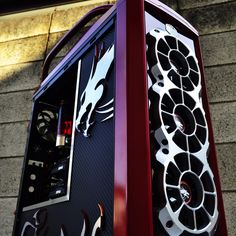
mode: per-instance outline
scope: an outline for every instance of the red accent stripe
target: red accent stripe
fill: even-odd
[[[126,85],[126,64],[127,66],[126,57],[126,14],[126,1],[119,1],[117,4],[117,20],[116,24],[115,57],[115,78],[116,82],[115,105],[115,145],[114,178],[114,236],[127,236],[127,226],[128,222],[127,215],[127,126]]]
[[[148,97],[146,63],[146,50],[144,4],[144,0],[137,0],[134,2],[127,0],[127,84],[127,105],[128,151],[128,235],[153,236],[152,202],[151,171],[150,144],[149,135]]]

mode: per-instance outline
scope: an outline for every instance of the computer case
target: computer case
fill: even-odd
[[[114,6],[108,5],[96,8],[79,21],[57,44],[45,60],[42,76],[42,83],[34,95],[32,113],[29,129],[13,234],[15,236],[39,235],[60,236],[88,235],[143,236],[179,235],[184,236],[193,235],[198,236],[227,235],[226,225],[212,128],[199,43],[199,36],[196,30],[178,14],[159,1],[153,0],[138,1],[119,0]],[[48,75],[48,69],[52,59],[71,37],[93,18],[103,14],[84,35],[55,68]]]

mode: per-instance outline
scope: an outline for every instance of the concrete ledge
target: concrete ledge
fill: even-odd
[[[236,69],[236,64],[232,64],[234,65],[228,65],[216,67],[205,68],[205,75],[208,94],[209,100],[210,102],[214,102],[231,101],[236,100],[236,85],[235,81]]]
[[[48,13],[46,14],[42,12],[40,15],[39,11],[37,15],[26,16],[28,15],[18,14],[10,15],[6,17],[1,17],[0,22],[0,27],[1,31],[0,38],[0,42],[3,42],[28,37],[40,35],[48,33],[50,24],[50,14]]]
[[[203,8],[199,8],[195,9],[185,10],[181,12],[182,16],[185,18],[198,30],[200,34],[206,34],[227,31],[231,31],[236,29],[236,16],[235,12],[236,10],[236,2],[231,3],[216,5],[207,6]]]
[[[0,197],[15,196],[19,195],[18,194],[20,181],[21,175],[21,170],[23,162],[23,158],[7,158],[5,159],[0,159]]]
[[[26,140],[27,136],[27,130],[28,122],[20,122],[18,123],[0,124],[0,135],[1,139],[0,146],[0,157],[6,157],[23,156],[25,151]]]
[[[231,102],[229,103],[225,103],[213,104],[211,105],[212,121],[214,130],[215,142],[218,143],[236,142],[236,127],[235,123],[236,111],[236,102]]]
[[[228,232],[228,236],[235,236],[236,228],[235,220],[236,210],[236,193],[232,193],[234,192],[230,193],[225,193],[223,194],[225,210],[227,223]]]
[[[12,232],[14,219],[14,212],[16,208],[16,204],[17,200],[16,198],[0,198],[0,220],[0,235],[3,236],[12,236]]]
[[[47,35],[40,35],[42,36],[31,37],[12,41],[0,43],[0,53],[1,57],[0,66],[2,66],[20,63],[27,62],[29,62],[37,60],[43,60],[44,58],[44,54],[46,50],[47,39]]]
[[[1,109],[0,118],[0,123],[8,122],[12,122],[29,120],[32,104],[32,98],[34,91],[26,91],[22,92],[17,92],[4,94],[0,94],[0,105]]]
[[[230,2],[234,0],[182,0],[178,1],[179,3],[180,10],[181,9],[185,9],[192,8],[201,7],[209,5],[217,4],[219,3]]]
[[[203,36],[200,38],[203,57],[203,61],[205,66],[211,66],[216,65],[229,64],[236,63],[236,47],[235,45],[236,31],[232,31],[232,32],[223,33],[210,35]]]
[[[0,81],[0,93],[18,91],[28,89],[33,89],[37,87],[39,85],[41,72],[42,62],[37,62],[33,63],[29,63],[19,64],[2,67],[1,66]]]
[[[217,153],[218,166],[220,175],[221,184],[222,190],[236,190],[236,154],[235,156],[236,150],[236,143],[231,143],[229,144],[220,144],[216,145]]]

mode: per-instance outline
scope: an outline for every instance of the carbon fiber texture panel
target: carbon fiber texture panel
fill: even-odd
[[[77,131],[75,135],[74,146],[71,181],[70,196],[69,201],[62,202],[37,209],[29,210],[21,213],[20,220],[18,224],[18,228],[15,235],[20,235],[26,224],[29,224],[23,236],[29,236],[37,232],[37,235],[57,236],[62,235],[66,236],[81,235],[85,217],[87,222],[87,226],[86,235],[92,235],[92,231],[95,224],[100,215],[99,204],[103,207],[104,219],[101,229],[102,235],[107,236],[113,235],[113,203],[114,181],[114,118],[110,119],[104,122],[100,122],[104,119],[104,114],[95,113],[94,122],[91,129],[91,137],[86,137]],[[103,46],[105,52],[114,42],[114,28],[110,28],[102,38],[97,39],[81,57],[81,71],[78,100],[85,88],[90,74],[96,46],[100,49]],[[104,94],[103,95],[100,106],[104,105],[114,97],[114,61],[106,77]],[[37,219],[39,224],[37,225]]]
[[[104,207],[105,219],[104,231],[103,235],[112,235],[113,219],[113,199],[114,177],[113,179],[114,171],[114,124],[113,119],[100,123],[104,115],[96,113],[95,120],[91,132],[91,136],[87,138],[82,135],[81,133],[77,132],[75,138],[73,164],[71,196],[71,200],[78,199],[76,204],[78,204],[79,208],[87,212],[90,223],[95,222],[98,216],[98,204],[100,204]],[[94,46],[82,59],[81,73],[79,97],[80,98],[87,84],[91,69],[88,65],[92,63],[94,54]],[[101,105],[111,100],[114,96],[114,66],[108,75],[105,89],[105,93],[101,103]],[[104,44],[105,52],[109,46],[114,43],[114,36],[113,32],[109,32],[104,38],[95,43],[99,48],[101,44]]]

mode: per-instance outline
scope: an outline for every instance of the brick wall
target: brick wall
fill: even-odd
[[[223,195],[227,221],[229,234],[230,236],[234,236],[236,231],[235,221],[236,213],[236,123],[235,125],[236,117],[236,62],[236,1],[216,0],[178,0],[179,12],[188,20],[192,23],[195,28],[199,31],[204,62],[207,87],[214,130],[218,161],[222,186]]]
[[[0,146],[0,236],[12,235],[13,215],[17,198],[26,138],[26,131],[30,113],[32,95],[39,82],[41,67],[46,54],[64,33],[82,16],[96,5],[108,3],[112,1],[98,0],[83,3],[48,9],[0,17],[0,105],[1,109],[0,116],[0,135],[1,139]],[[228,226],[230,236],[234,236],[236,231],[235,223],[236,209],[236,129],[235,121],[236,113],[236,84],[235,79],[236,65],[236,1],[224,0],[166,0],[165,2],[182,15],[194,25],[200,33],[207,85],[217,148],[220,173]],[[65,54],[64,50],[59,53],[57,61]]]

